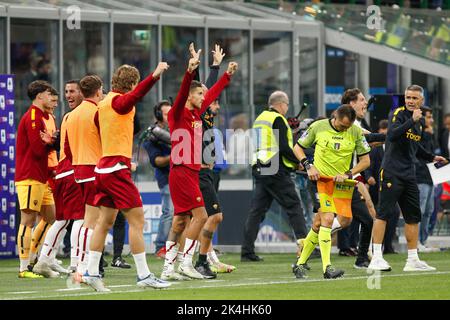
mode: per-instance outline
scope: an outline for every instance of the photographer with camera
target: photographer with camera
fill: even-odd
[[[173,215],[173,205],[170,194],[168,180],[170,167],[169,165],[171,148],[170,141],[170,135],[168,129],[168,122],[167,117],[168,113],[171,108],[171,103],[166,100],[162,100],[154,108],[154,114],[156,122],[145,131],[142,137],[145,140],[143,145],[148,154],[151,164],[155,170],[155,178],[158,184],[160,191],[162,203],[162,213],[160,220],[157,236],[155,240],[155,253],[159,258],[164,258],[165,254],[165,246],[168,234],[172,223]]]

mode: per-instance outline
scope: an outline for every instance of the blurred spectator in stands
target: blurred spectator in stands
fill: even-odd
[[[18,99],[26,99],[27,95],[27,91],[28,85],[32,82],[36,80],[38,80],[38,63],[44,58],[41,56],[36,54],[32,54],[29,58],[29,64],[30,66],[28,71],[23,74],[20,78],[19,86],[20,88],[20,96],[15,98]]]
[[[420,225],[419,240],[418,250],[422,252],[426,252],[430,250],[425,246],[428,235],[428,227],[430,216],[432,215],[434,208],[434,189],[433,182],[425,161],[418,157],[418,161],[416,164],[416,176],[420,197],[420,203],[422,218]],[[423,114],[425,118],[425,129],[424,129],[421,141],[419,142],[424,149],[433,154],[435,148],[434,146],[433,125],[434,119],[433,121],[432,109],[428,107],[422,107]]]
[[[450,153],[449,151],[450,149],[450,134],[449,136],[450,128],[450,113],[446,114],[445,114],[443,121],[444,121],[444,128],[440,131],[439,136],[439,142],[441,154],[444,157],[448,158]]]
[[[51,83],[51,76],[52,66],[50,61],[46,59],[43,59],[39,61],[37,65],[37,80],[43,80],[48,82]]]

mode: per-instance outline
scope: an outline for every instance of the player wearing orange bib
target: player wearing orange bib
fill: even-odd
[[[112,89],[99,104],[99,113],[100,133],[102,144],[102,156],[95,169],[95,181],[98,191],[95,200],[95,205],[100,207],[100,216],[92,237],[89,249],[88,272],[83,275],[83,281],[98,291],[110,291],[104,285],[99,273],[99,263],[104,246],[106,236],[109,230],[113,225],[119,209],[124,213],[129,225],[129,237],[130,247],[136,266],[138,276],[137,285],[143,287],[165,288],[170,284],[155,277],[149,270],[146,259],[143,235],[144,219],[144,214],[139,192],[131,178],[131,166],[133,135],[133,123],[135,112],[135,104],[141,100],[168,67],[167,63],[160,62],[153,73],[139,83],[139,71],[134,67],[127,65],[123,65],[116,70],[112,79]]]

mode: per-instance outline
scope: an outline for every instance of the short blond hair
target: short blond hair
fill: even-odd
[[[125,64],[116,69],[112,77],[112,90],[117,91],[124,93],[131,91],[133,86],[137,84],[140,80],[140,75],[138,69],[133,66]]]

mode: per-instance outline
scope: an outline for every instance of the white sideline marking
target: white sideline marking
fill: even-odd
[[[24,291],[20,292],[6,292],[9,294],[26,294],[37,293],[40,291]]]
[[[228,284],[192,286],[180,288],[168,288],[163,290],[178,290],[193,289],[214,288],[233,287],[237,287],[259,285],[287,284],[300,283],[308,283],[330,281],[340,281],[365,279],[369,276],[357,276],[355,277],[345,277],[333,280],[325,279],[297,279],[293,278],[289,281],[277,281],[245,283],[232,283]],[[146,289],[134,289],[132,290],[123,290],[113,291],[109,293],[92,292],[86,293],[60,294],[47,295],[28,297],[21,297],[1,298],[0,300],[11,300],[40,299],[48,298],[69,297],[87,296],[96,295],[103,295],[121,293],[131,293],[144,291]],[[403,274],[390,274],[382,273],[381,278],[393,277],[408,277],[428,275],[450,274],[450,271],[444,271],[440,272],[423,272]],[[111,287],[133,286],[131,285],[123,285],[119,286],[108,286]],[[20,294],[17,292],[9,292],[12,294]],[[38,291],[33,291],[31,292],[35,293]]]

